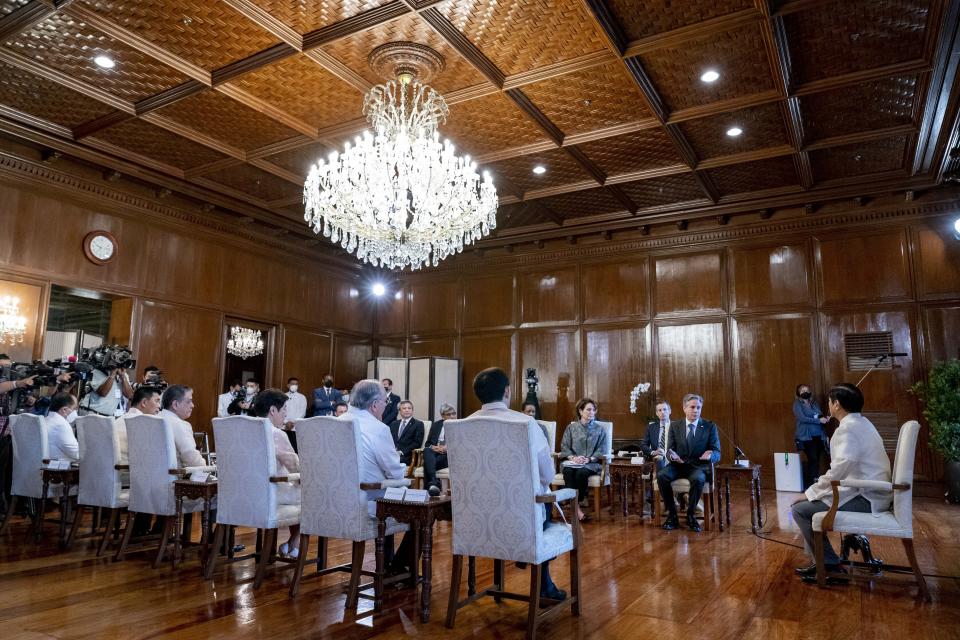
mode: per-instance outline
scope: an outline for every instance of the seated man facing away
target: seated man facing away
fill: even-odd
[[[668,510],[668,517],[662,528],[669,530],[679,528],[677,509],[671,482],[684,478],[688,480],[690,485],[687,508],[687,527],[694,532],[699,532],[703,529],[696,519],[696,509],[702,495],[711,463],[716,464],[720,459],[720,443],[717,426],[712,422],[700,418],[703,402],[702,397],[696,394],[685,394],[682,404],[686,419],[675,421],[671,424],[667,455],[670,462],[666,467],[658,472],[658,487]]]
[[[443,425],[446,420],[457,419],[457,410],[451,405],[445,403],[440,407],[441,419],[432,424],[423,453],[423,465],[424,483],[431,496],[440,496],[442,487],[436,477],[436,472],[448,467]]]
[[[191,416],[194,405],[192,388],[182,385],[171,385],[164,392],[162,396],[162,410],[159,415],[171,424],[177,453],[177,464],[179,468],[191,466],[205,466],[206,462],[197,447],[193,434],[193,428],[186,420]]]
[[[76,397],[68,392],[61,392],[52,396],[48,414],[45,419],[48,432],[48,447],[50,460],[68,460],[75,461],[79,460],[79,445],[72,426],[77,417],[78,402]]]
[[[470,416],[508,419],[512,420],[525,419],[536,426],[534,418],[522,413],[509,409],[511,394],[510,382],[506,373],[501,368],[489,368],[480,372],[474,379],[473,384],[475,394],[482,404],[481,409]],[[549,486],[555,475],[554,463],[546,437],[539,438],[543,432],[538,427],[535,431],[539,440],[536,445],[540,485],[538,495],[549,493]],[[549,571],[549,560],[541,563],[541,597],[556,600],[563,600],[568,595],[553,583]],[[544,530],[551,524],[550,514],[551,504],[544,504],[545,509]]]
[[[850,383],[840,383],[831,388],[828,395],[829,414],[840,422],[830,442],[831,465],[827,472],[805,491],[805,496],[792,505],[793,518],[803,535],[805,552],[813,559],[814,536],[820,534],[813,531],[811,522],[815,513],[828,511],[832,503],[832,481],[850,479],[891,482],[890,462],[880,435],[872,423],[860,413],[864,404],[864,397],[860,389]],[[892,498],[889,491],[839,487],[839,510],[872,513],[888,510]],[[824,545],[824,562],[828,571],[841,572],[840,560],[827,539]],[[816,582],[816,562],[795,570],[805,582]],[[828,583],[844,583],[844,578],[828,577]]]

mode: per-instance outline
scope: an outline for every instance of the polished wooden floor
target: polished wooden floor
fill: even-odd
[[[803,639],[881,640],[885,638],[960,639],[960,516],[960,508],[919,498],[914,509],[919,561],[924,573],[950,577],[928,578],[933,604],[921,604],[913,598],[915,591],[892,586],[819,588],[802,584],[791,570],[803,561],[796,532],[786,515],[794,494],[765,495],[768,517],[763,540],[749,533],[744,496],[735,495],[734,525],[730,531],[694,534],[682,530],[669,533],[617,517],[586,525],[583,558],[583,614],[578,620],[567,613],[542,628],[543,638]],[[39,545],[26,540],[26,524],[18,519],[0,542],[0,636],[6,640],[52,638],[391,638],[403,636],[447,638],[523,638],[525,604],[485,600],[462,609],[453,632],[443,626],[449,584],[449,525],[442,522],[437,531],[431,623],[422,625],[416,617],[412,591],[391,592],[382,613],[374,615],[364,600],[357,613],[344,612],[346,574],[306,579],[296,600],[288,598],[289,573],[269,574],[259,592],[252,589],[253,566],[233,565],[205,583],[192,557],[176,572],[168,565],[153,571],[142,554],[120,563],[94,557],[93,542],[78,541],[71,552],[58,553],[51,524],[46,541]],[[906,563],[900,544],[874,538],[875,554],[890,563]],[[529,572],[508,568],[508,589],[519,591],[528,586]],[[331,562],[348,562],[349,546],[339,541],[331,545]],[[478,564],[478,587],[491,580],[491,563],[482,561]],[[562,587],[566,582],[568,567],[563,559],[555,563],[553,575]],[[372,548],[366,562],[372,568]]]

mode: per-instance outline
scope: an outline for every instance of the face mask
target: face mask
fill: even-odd
[[[288,387],[290,392],[293,393],[298,391],[298,386],[297,384],[293,384]]]
[[[810,399],[812,396],[811,392],[804,392],[800,394],[800,398],[806,400]]]
[[[324,380],[323,385],[324,387],[329,388],[333,386],[333,381],[331,380]]]
[[[255,387],[246,387],[246,391],[247,395],[254,395],[257,391]]]
[[[78,416],[78,414],[77,410],[72,410],[66,417],[67,422],[72,425],[76,420]]]

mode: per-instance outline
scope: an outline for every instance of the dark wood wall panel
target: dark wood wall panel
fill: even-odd
[[[520,377],[524,375],[527,368],[536,368],[540,379],[538,396],[544,416],[554,416],[558,423],[558,438],[562,436],[562,428],[574,418],[574,407],[580,397],[577,372],[579,359],[578,334],[576,330],[551,329],[553,330],[532,330],[520,332],[519,343],[520,359],[514,377],[516,386],[521,385]],[[518,407],[526,391],[526,386],[522,385],[517,400]]]
[[[726,368],[725,325],[722,321],[706,323],[658,326],[656,330],[656,360],[655,365],[658,395],[671,403],[676,419],[682,418],[681,400],[686,393],[696,393],[704,398],[702,417],[713,421],[729,435],[733,430],[733,386]],[[733,459],[727,447],[722,448],[724,459]]]
[[[948,224],[942,224],[930,229],[920,229],[916,235],[919,275],[921,286],[920,296],[932,298],[954,297],[956,291],[960,290],[960,242],[954,236]]]
[[[334,339],[334,357],[333,372],[337,388],[349,390],[355,382],[367,378],[367,363],[373,356],[373,344],[371,340],[342,335],[336,335]]]
[[[960,358],[960,306],[949,306],[947,307],[930,307],[924,310],[925,342],[928,356],[927,361],[931,364],[943,360],[953,358]]]
[[[406,331],[407,292],[405,287],[390,292],[375,304],[378,321],[377,332],[380,335],[390,335],[401,334]]]
[[[814,334],[814,320],[808,315],[748,318],[735,320],[734,343],[737,387],[736,400],[738,423],[735,429],[726,429],[726,433],[746,452],[749,459],[769,467],[773,465],[773,452],[794,451],[795,422],[791,406],[797,385],[803,383],[816,387],[818,352]],[[730,441],[723,440],[724,448],[731,449]]]
[[[723,273],[722,268],[723,258],[721,252],[711,252],[673,256],[662,256],[654,259],[655,289],[655,308],[658,315],[685,312],[721,311],[723,307]]]
[[[405,343],[401,341],[388,340],[384,341],[383,340],[379,342],[377,349],[377,357],[404,357],[406,354],[406,350]]]
[[[480,404],[473,392],[472,385],[473,378],[483,369],[496,366],[502,368],[510,373],[513,384],[513,394],[517,394],[520,387],[513,373],[513,358],[514,346],[512,333],[464,335],[461,341],[461,351],[463,383],[463,412],[466,416],[480,408]]]
[[[588,264],[581,268],[582,295],[584,304],[583,315],[584,321],[608,321],[614,319],[628,319],[648,316],[649,297],[646,259],[631,262]]]
[[[521,306],[521,323],[526,324],[551,323],[572,323],[577,321],[577,274],[575,268],[559,268],[518,274]]]
[[[421,339],[410,339],[408,346],[409,357],[439,356],[450,357],[456,357],[456,336],[448,337],[425,338]]]
[[[515,324],[514,315],[514,276],[510,274],[503,274],[487,277],[472,277],[464,279],[464,309],[462,326],[466,329],[474,329],[511,326]]]
[[[416,334],[455,329],[457,318],[457,310],[460,298],[458,282],[427,283],[410,286],[409,308],[410,312],[410,334]]]
[[[139,338],[136,348],[138,360],[144,363],[156,363],[163,369],[166,380],[171,383],[193,386],[195,408],[190,421],[196,431],[206,431],[212,435],[211,421],[215,414],[217,396],[220,392],[218,385],[222,363],[221,343],[222,327],[222,317],[220,313],[210,310],[143,300],[139,307]]]
[[[312,390],[321,386],[323,375],[331,370],[332,342],[330,334],[296,327],[286,326],[283,330],[283,355],[281,371],[277,381],[281,389],[285,389],[287,379],[294,376],[299,379],[301,392],[310,400]]]
[[[653,417],[653,396],[643,397],[637,403],[638,409],[636,414],[629,413],[629,391],[640,382],[653,382],[649,356],[649,339],[647,327],[643,326],[616,328],[594,328],[584,329],[583,373],[583,395],[591,397],[599,403],[599,415],[601,419],[613,421],[616,439],[637,441],[642,437],[647,417]]]
[[[738,249],[732,252],[732,297],[735,310],[759,309],[795,305],[813,305],[815,300],[812,294],[809,252],[809,243]]]
[[[823,300],[825,304],[839,304],[906,299],[911,292],[908,259],[907,237],[904,230],[897,230],[879,234],[860,234],[819,240],[820,273],[822,280]]]

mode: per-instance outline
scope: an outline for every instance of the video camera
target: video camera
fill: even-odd
[[[92,349],[84,349],[78,361],[107,374],[112,370],[120,368],[133,371],[136,367],[136,361],[130,348],[125,345],[102,345]]]
[[[527,368],[526,371],[525,381],[527,385],[528,389],[528,393],[535,393],[538,389],[539,379],[536,368]]]
[[[70,384],[79,379],[86,379],[92,372],[92,367],[82,362],[63,362],[53,360],[49,361],[35,361],[27,363],[13,363],[10,367],[10,373],[9,378],[15,380],[34,377],[34,387],[56,386],[58,382],[57,378],[65,373],[70,373]]]
[[[155,389],[162,394],[170,384],[163,378],[163,372],[160,370],[154,370],[144,377],[144,381],[140,386],[142,387]]]

